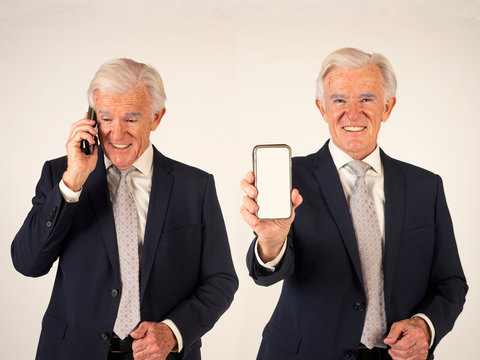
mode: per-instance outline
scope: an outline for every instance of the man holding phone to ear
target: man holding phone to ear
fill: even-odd
[[[150,143],[150,133],[156,129],[165,113],[165,95],[160,74],[150,66],[127,59],[116,59],[105,63],[97,72],[88,89],[89,105],[96,110],[98,131],[94,127],[95,121],[85,118],[73,124],[67,144],[67,156],[46,162],[33,199],[33,206],[11,246],[12,257],[15,268],[24,275],[36,277],[46,274],[58,258],[57,276],[50,302],[43,319],[36,360],[88,360],[200,359],[201,338],[214,324],[231,303],[238,284],[232,261],[225,227],[212,175],[165,157]],[[80,150],[82,139],[94,145],[97,134],[101,144],[89,155]]]
[[[284,280],[282,292],[276,308],[263,333],[263,337],[257,360],[328,359],[433,359],[433,353],[440,340],[450,331],[462,309],[468,289],[458,253],[452,225],[440,177],[423,169],[390,158],[376,145],[381,123],[387,121],[395,104],[396,78],[389,61],[381,54],[369,54],[356,49],[346,48],[335,51],[326,58],[317,81],[317,95],[316,104],[329,127],[331,138],[317,153],[304,157],[294,158],[292,164],[292,181],[294,189],[291,194],[293,213],[289,219],[262,220],[257,217],[258,206],[254,200],[257,194],[253,173],[249,172],[240,184],[245,194],[241,208],[242,217],[257,235],[248,252],[247,263],[251,276],[257,284],[265,286]]]

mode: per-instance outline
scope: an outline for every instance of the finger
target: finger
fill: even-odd
[[[150,327],[150,323],[148,322],[142,322],[135,330],[130,333],[130,336],[135,339],[139,339],[145,337]]]
[[[254,198],[257,196],[257,189],[250,183],[245,179],[241,179],[243,180],[240,183],[240,187],[243,192],[249,196],[249,197]]]
[[[78,143],[82,141],[83,140],[85,140],[91,144],[96,144],[96,142],[94,137],[95,136],[87,132],[82,132],[78,134],[77,135],[77,136],[71,139],[71,142],[74,143]]]
[[[242,200],[242,207],[243,207],[248,211],[253,214],[255,214],[258,212],[259,208],[258,204],[252,199],[250,197],[246,196],[244,196]]]
[[[411,344],[408,344],[401,340],[400,340],[391,346],[391,350],[397,355],[406,356],[412,352],[416,345],[415,343]]]
[[[73,128],[80,125],[84,125],[86,124],[91,126],[95,125],[95,121],[91,119],[85,118],[77,121],[72,124],[72,128]]]
[[[89,134],[91,138],[93,136],[91,135],[96,135],[99,133],[92,126],[92,124],[77,124],[76,126],[72,126],[69,139],[73,141],[78,140],[85,139]]]
[[[417,346],[412,346],[411,348],[404,350],[400,350],[392,348],[388,351],[391,357],[395,360],[402,360],[406,359],[411,360],[411,359],[420,360],[424,360],[427,358],[428,354],[428,347],[424,347],[415,345]]]
[[[132,350],[134,354],[135,355],[139,356],[139,354],[143,352],[144,355],[147,348],[147,345],[143,338],[142,339],[136,340],[133,341],[132,346]]]
[[[390,331],[388,335],[384,340],[384,343],[391,346],[396,343],[399,338],[401,335],[404,328],[402,324],[398,322],[397,322],[392,325],[392,326]]]
[[[242,206],[240,213],[241,213],[242,217],[247,224],[248,225],[253,229],[252,230],[260,223],[260,219],[255,215],[250,212],[244,207]]]
[[[145,349],[139,350],[134,350],[132,345],[133,357],[133,359],[136,360],[145,360],[149,359],[147,351]]]
[[[245,176],[245,180],[251,184],[254,184],[255,178],[254,173],[251,171],[249,171]]]

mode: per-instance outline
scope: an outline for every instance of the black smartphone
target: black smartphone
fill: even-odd
[[[258,218],[263,219],[280,219],[289,218],[292,212],[291,199],[291,192],[292,188],[291,181],[291,148],[287,145],[258,145],[254,147],[253,154],[253,163],[255,178],[255,185],[258,191],[256,201],[259,207],[257,214]]]
[[[81,142],[81,146],[80,147],[82,152],[83,152],[87,155],[91,155],[93,154],[95,149],[98,144],[98,140],[97,136],[93,136],[94,140],[95,140],[95,144],[90,144],[87,140],[83,139]],[[97,119],[95,110],[94,110],[90,107],[89,106],[88,111],[87,118],[95,121],[95,123],[94,128],[97,129]]]

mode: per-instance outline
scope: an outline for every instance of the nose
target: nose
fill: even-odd
[[[115,141],[116,140],[121,140],[124,134],[124,126],[123,122],[118,120],[113,120],[110,129],[110,136],[111,140]]]
[[[358,103],[354,101],[349,103],[346,112],[347,112],[347,116],[349,120],[353,121],[357,120],[360,114],[360,107]]]

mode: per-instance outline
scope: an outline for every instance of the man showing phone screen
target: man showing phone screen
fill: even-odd
[[[251,276],[257,284],[265,286],[284,280],[282,292],[276,308],[264,331],[257,360],[321,359],[326,360],[350,359],[370,360],[391,359],[397,360],[412,359],[419,360],[432,359],[437,344],[452,328],[463,307],[468,289],[458,254],[453,228],[440,177],[423,169],[390,158],[378,147],[377,138],[381,124],[388,119],[395,105],[396,79],[391,64],[383,55],[366,53],[357,49],[345,48],[332,53],[325,60],[318,78],[316,104],[329,128],[331,138],[317,153],[292,159],[292,216],[287,219],[264,220],[257,217],[258,205],[254,200],[258,191],[253,173],[249,172],[240,184],[245,194],[241,208],[243,218],[256,234],[247,256],[247,265]]]

